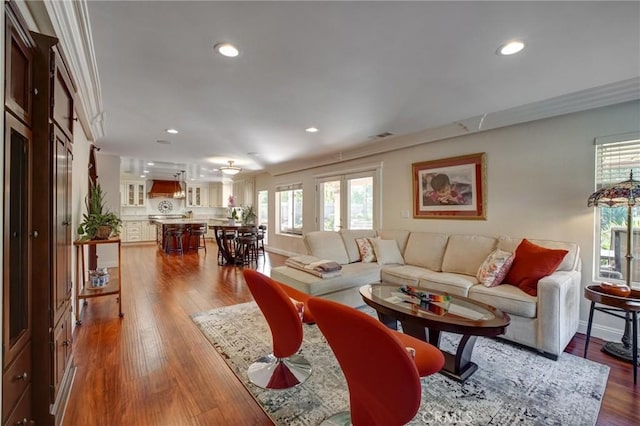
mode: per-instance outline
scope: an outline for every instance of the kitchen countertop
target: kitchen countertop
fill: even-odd
[[[184,218],[182,219],[149,219],[153,222],[161,225],[184,224],[207,224],[207,219],[189,218]]]

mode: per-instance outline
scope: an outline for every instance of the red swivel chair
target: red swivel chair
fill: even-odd
[[[311,365],[305,358],[297,353],[301,345],[303,336],[301,316],[298,308],[279,284],[270,278],[253,270],[243,270],[244,277],[248,287],[268,323],[272,335],[273,347],[273,353],[260,358],[250,366],[247,373],[250,381],[261,388],[272,389],[286,389],[302,383],[311,375]]]
[[[351,307],[328,300],[313,297],[307,302],[317,324],[333,351],[346,378],[350,399],[350,413],[339,413],[326,420],[325,424],[352,424],[356,426],[384,426],[403,425],[412,420],[419,408],[421,399],[421,387],[419,371],[406,346],[395,332],[376,319]],[[416,352],[416,360],[420,357],[427,357],[429,361],[431,374],[440,370],[444,364],[444,356],[437,348],[416,338],[412,345]]]

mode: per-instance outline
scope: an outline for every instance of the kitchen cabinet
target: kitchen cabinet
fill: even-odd
[[[209,195],[209,189],[207,185],[193,185],[187,184],[186,201],[187,207],[205,207],[209,205],[208,199]]]
[[[142,231],[142,240],[145,241],[156,241],[157,235],[157,231],[156,224],[152,222],[148,221],[144,221],[146,222],[143,222]]]
[[[32,74],[34,41],[23,29],[19,17],[14,11],[11,4],[5,4],[5,16],[4,85],[4,157],[3,196],[4,210],[3,221],[3,305],[2,320],[3,324],[2,339],[2,424],[16,424],[12,421],[26,419],[30,421],[34,419],[31,405],[33,376],[32,371],[33,360],[32,356],[33,308],[32,292],[33,286],[32,271],[35,267],[32,249],[34,236],[30,212],[33,207],[33,183],[31,179],[33,160],[32,104],[33,100]]]
[[[138,207],[142,207],[146,205],[146,185],[144,181],[125,181],[121,183],[121,206]]]
[[[76,324],[81,325],[79,304],[82,299],[85,306],[87,303],[87,299],[113,295],[117,296],[119,311],[119,317],[123,318],[122,306],[121,283],[121,240],[116,237],[104,240],[78,240],[74,242],[76,249],[76,257],[80,265],[76,275],[76,288],[75,309],[77,313]],[[93,283],[93,279],[86,269],[85,258],[85,247],[92,245],[96,246],[101,245],[113,245],[117,244],[118,261],[116,267],[110,267],[106,268],[108,273],[108,281],[99,283]]]
[[[125,230],[126,241],[125,239],[124,242],[137,242],[142,241],[142,221],[123,221],[123,227]]]
[[[209,185],[209,207],[218,207],[222,206],[227,204],[223,204],[223,196],[222,191],[223,193],[222,183],[218,182],[214,182]]]

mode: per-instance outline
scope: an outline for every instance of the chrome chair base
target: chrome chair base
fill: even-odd
[[[349,411],[345,411],[337,413],[326,419],[319,426],[351,426],[351,417]]]
[[[262,357],[249,366],[247,373],[250,381],[258,387],[266,389],[287,389],[298,385],[304,382],[311,374],[311,365],[303,356],[296,354],[287,358],[277,358],[271,354]]]

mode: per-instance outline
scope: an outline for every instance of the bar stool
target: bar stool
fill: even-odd
[[[177,252],[183,255],[183,237],[186,230],[186,225],[180,224],[176,224],[168,227],[165,234],[165,251],[168,255],[173,252]]]
[[[205,235],[207,231],[207,227],[204,223],[200,225],[195,225],[190,228],[189,235],[189,248],[193,247],[196,251],[201,248],[204,248],[205,254],[207,250],[206,248]],[[194,237],[196,238],[195,245],[192,245],[192,240]]]

